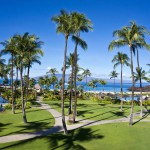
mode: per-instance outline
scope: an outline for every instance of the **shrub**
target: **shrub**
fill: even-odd
[[[11,109],[12,107],[10,103],[7,104],[3,107],[6,109]]]

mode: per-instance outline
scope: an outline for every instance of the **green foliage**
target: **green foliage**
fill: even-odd
[[[6,109],[11,109],[12,107],[10,103],[9,103],[3,107]]]

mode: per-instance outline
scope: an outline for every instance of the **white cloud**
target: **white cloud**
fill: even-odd
[[[50,67],[45,68],[48,70],[49,70],[52,68]]]

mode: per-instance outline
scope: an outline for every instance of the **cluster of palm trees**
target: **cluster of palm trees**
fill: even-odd
[[[92,87],[93,89],[97,87],[97,84],[100,84],[101,86],[101,90],[104,91],[104,87],[107,83],[107,81],[100,79],[92,79],[88,84],[88,86]]]
[[[142,77],[143,79],[142,74],[144,74],[145,73],[140,66],[139,59],[139,55],[138,51],[140,48],[144,48],[148,50],[150,49],[150,46],[146,43],[145,38],[145,34],[149,35],[150,34],[146,28],[142,26],[138,26],[135,21],[131,21],[130,24],[120,29],[113,32],[113,36],[117,38],[111,42],[108,49],[111,51],[112,50],[116,48],[119,48],[124,46],[128,46],[130,51],[130,64],[128,63],[129,59],[126,54],[120,53],[117,54],[112,61],[114,63],[115,63],[114,67],[119,66],[117,65],[121,64],[121,94],[122,92],[122,69],[123,65],[125,65],[130,66],[131,70],[132,86],[132,100],[130,116],[129,125],[132,125],[133,123],[133,118],[134,100],[134,90],[135,82],[137,79],[135,80],[135,76],[136,74],[134,70],[133,63],[133,54],[136,54],[137,58],[137,65],[136,69],[138,76],[139,74],[138,80],[140,81],[141,93],[140,91],[141,97],[141,117],[142,115]]]
[[[41,64],[40,59],[41,56],[43,56],[43,52],[41,48],[41,45],[44,43],[38,39],[40,38],[34,35],[31,35],[27,32],[22,35],[18,34],[17,34],[11,37],[10,39],[0,43],[5,47],[1,50],[1,55],[9,54],[11,57],[8,62],[8,65],[4,64],[5,61],[2,58],[0,62],[1,73],[1,77],[7,79],[9,73],[11,80],[12,108],[12,113],[15,114],[15,93],[17,89],[17,84],[19,80],[20,82],[21,98],[22,106],[23,122],[26,123],[27,123],[26,113],[25,109],[26,105],[26,103],[28,100],[28,96],[29,86],[32,87],[35,81],[31,80],[29,80],[30,73],[30,69],[34,63],[36,63]],[[15,75],[16,77],[15,82],[13,76]],[[20,72],[20,78],[18,77],[19,75]]]
[[[60,83],[59,85],[60,81],[58,84],[58,79],[56,75],[56,73],[58,73],[57,69],[56,68],[52,68],[47,72],[45,73],[48,74],[50,74],[50,77],[47,75],[44,77],[43,76],[38,79],[39,86],[40,85],[44,87],[45,87],[45,89],[49,90],[50,86],[52,85],[53,86],[53,90],[55,93],[55,88],[59,89],[60,85],[59,87]]]
[[[56,15],[52,17],[52,21],[56,23],[57,27],[56,31],[58,32],[56,33],[61,33],[64,35],[65,39],[64,59],[63,65],[62,82],[61,91],[62,109],[62,122],[64,130],[64,133],[67,133],[67,129],[65,121],[64,106],[64,88],[65,78],[66,66],[67,54],[68,40],[70,36],[71,36],[74,43],[75,43],[73,55],[74,55],[73,66],[72,72],[73,71],[74,92],[75,90],[74,103],[73,122],[75,122],[76,113],[77,97],[76,92],[77,86],[76,88],[77,64],[77,59],[78,51],[77,53],[78,47],[79,46],[80,46],[84,49],[87,49],[87,45],[85,41],[82,39],[81,38],[81,32],[87,32],[90,30],[92,30],[92,22],[83,14],[76,12],[68,12],[64,10],[60,10],[60,15]]]

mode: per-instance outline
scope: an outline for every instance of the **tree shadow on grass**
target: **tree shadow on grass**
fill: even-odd
[[[35,146],[37,145],[33,143],[37,140],[45,140],[44,141],[44,143],[42,141],[41,144],[47,144],[46,148],[45,145],[43,146],[47,149],[54,150],[59,149],[66,150],[70,149],[79,150],[85,150],[87,149],[83,146],[85,145],[80,143],[84,142],[88,142],[93,140],[100,139],[104,138],[104,136],[96,133],[98,130],[93,131],[89,128],[79,128],[81,129],[73,130],[69,131],[69,133],[68,135],[64,135],[63,133],[52,134],[48,136],[39,137],[22,141],[20,141],[14,144],[13,143],[6,146],[1,147],[1,150],[4,150],[10,148],[20,148],[25,145],[28,144],[30,144],[33,149],[37,148],[38,147],[33,147],[34,144]],[[41,141],[37,141],[39,142]]]
[[[146,113],[145,114],[142,118],[141,118],[133,123],[132,125],[134,125],[147,117],[150,113],[148,112]]]
[[[8,126],[13,123],[9,123],[3,124],[5,123],[0,123],[0,132],[3,132],[1,131],[7,128],[7,126]]]

